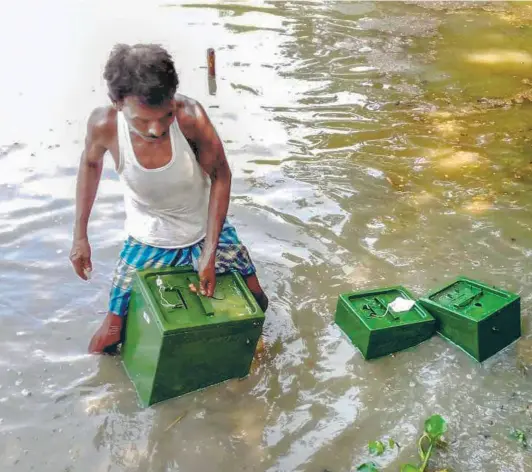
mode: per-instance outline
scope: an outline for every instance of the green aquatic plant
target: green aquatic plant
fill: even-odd
[[[385,448],[384,444],[380,441],[373,441],[369,443],[368,447],[371,454],[377,455],[381,455],[385,452]]]
[[[419,470],[417,466],[414,466],[410,464],[406,464],[401,466],[401,472],[419,472],[420,468]]]
[[[365,463],[361,465],[357,468],[357,471],[362,472],[379,472],[379,470],[376,465],[375,463],[371,462],[369,463]]]
[[[386,444],[379,440],[369,442],[368,447],[369,453],[372,455],[379,456],[383,455],[387,448],[392,449],[397,446],[396,442],[391,438],[389,438]],[[356,471],[365,472],[379,472],[379,470],[374,462],[369,462],[359,465]]]
[[[424,472],[434,448],[437,447],[443,436],[447,430],[447,425],[445,420],[439,415],[434,415],[425,421],[425,430],[418,442],[418,450],[422,463],[419,468],[419,472]],[[428,443],[426,451],[423,447],[424,443]]]
[[[526,433],[523,431],[518,429],[514,429],[510,434],[510,438],[511,438],[517,441],[521,444],[523,448],[527,448],[528,445],[527,440]]]
[[[401,466],[400,472],[425,472],[427,466],[430,458],[435,448],[443,448],[447,445],[443,440],[443,436],[447,430],[447,422],[439,415],[433,415],[425,421],[423,434],[418,441],[418,452],[421,461],[420,465],[405,464]],[[379,456],[383,454],[386,448],[385,444],[380,441],[373,441],[368,444],[369,452],[373,455]],[[376,464],[372,462],[368,462],[360,465],[356,470],[362,472],[380,472]],[[389,439],[388,444],[389,448],[398,447],[393,439]],[[447,472],[445,469],[438,472]]]

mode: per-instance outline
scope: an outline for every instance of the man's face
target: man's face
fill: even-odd
[[[155,142],[165,137],[175,116],[175,100],[169,100],[161,105],[155,106],[144,105],[137,97],[129,96],[120,103],[120,108],[123,112],[131,130],[133,131],[146,141]]]

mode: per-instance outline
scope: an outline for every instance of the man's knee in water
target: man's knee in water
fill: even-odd
[[[245,280],[248,287],[262,310],[262,311],[266,311],[269,305],[269,300],[267,296],[264,292],[255,273],[251,275],[246,277]]]

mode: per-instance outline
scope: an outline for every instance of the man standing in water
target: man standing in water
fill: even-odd
[[[132,276],[136,270],[151,267],[194,265],[199,273],[199,291],[206,296],[213,296],[217,273],[237,271],[243,276],[262,309],[266,310],[269,302],[257,279],[255,268],[246,248],[240,241],[234,228],[226,219],[230,196],[231,174],[221,141],[201,104],[187,97],[176,94],[178,79],[171,56],[160,46],[148,44],[135,46],[117,45],[111,53],[105,68],[104,78],[107,82],[112,106],[94,109],[88,121],[87,133],[77,179],[76,212],[73,244],[70,259],[77,275],[86,281],[92,268],[87,226],[102,172],[104,155],[109,151],[124,189],[127,237],[117,263],[110,293],[108,314],[89,344],[89,353],[100,353],[114,349],[121,341],[121,334],[132,287]]]

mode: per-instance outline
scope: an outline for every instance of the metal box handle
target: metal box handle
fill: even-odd
[[[466,298],[465,298],[454,303],[455,308],[463,308],[470,304],[474,301],[483,296],[484,291],[481,289],[477,292],[472,294]]]
[[[213,306],[211,301],[209,298],[198,293],[196,293],[196,297],[197,296],[204,311],[206,316],[212,316],[215,314]],[[192,276],[188,278],[188,282],[192,284],[196,284],[199,283],[199,278],[195,276]]]
[[[198,294],[198,297],[206,316],[213,316],[214,314],[214,309],[212,303],[209,298],[202,295]]]

